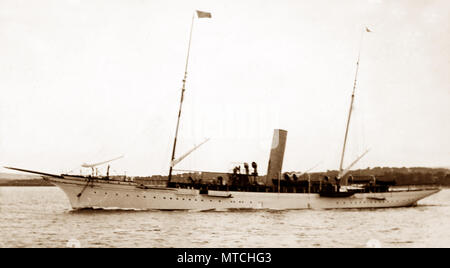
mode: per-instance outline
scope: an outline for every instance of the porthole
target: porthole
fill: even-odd
[[[176,200],[179,200],[179,198],[176,198]]]
[[[136,196],[139,197],[139,195]]]
[[[156,199],[156,196],[153,196],[154,199]]]
[[[143,198],[146,198],[146,196],[143,196]]]
[[[118,193],[116,193],[116,196],[118,196]]]
[[[168,198],[171,200],[172,200],[172,197]]]
[[[163,197],[163,199],[166,199],[166,197]]]
[[[107,195],[107,192],[105,192],[105,195]]]
[[[129,194],[125,195],[128,197],[129,197]]]

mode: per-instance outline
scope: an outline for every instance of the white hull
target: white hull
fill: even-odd
[[[357,193],[350,197],[340,198],[333,198],[321,197],[316,193],[282,193],[218,191],[211,191],[207,194],[199,194],[198,190],[191,189],[157,188],[146,189],[138,188],[136,184],[131,182],[124,182],[95,180],[87,184],[85,179],[68,177],[63,179],[46,177],[46,179],[63,190],[67,196],[73,209],[91,208],[114,209],[159,210],[196,210],[249,209],[332,209],[355,208],[383,208],[413,206],[420,200],[439,191],[439,189],[404,191],[396,191],[380,193]]]

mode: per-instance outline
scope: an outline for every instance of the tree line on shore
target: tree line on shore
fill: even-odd
[[[403,167],[399,168],[391,167],[378,167],[354,170],[353,170],[347,175],[351,175],[355,178],[369,178],[373,176],[380,181],[395,181],[395,185],[435,185],[450,186],[450,169],[442,168],[410,167]],[[0,178],[0,186],[53,186],[50,183],[40,178],[20,179],[4,179]],[[325,176],[332,178],[337,177],[338,171],[336,170],[328,170],[325,172],[317,172],[303,175],[298,179],[303,180],[308,179],[308,175],[311,180],[319,180]],[[159,180],[165,180],[164,176],[152,176],[150,177],[142,177],[142,179],[157,179],[154,177],[159,177]],[[220,173],[210,174],[210,175],[215,177]]]
[[[386,181],[395,181],[396,185],[437,185],[450,186],[450,169],[442,168],[411,167],[403,167],[399,168],[391,167],[376,167],[370,168],[354,170],[348,173],[355,177],[366,177],[375,176],[377,180]],[[315,173],[310,176],[325,176],[333,177],[338,174],[338,170],[328,170],[327,172]]]

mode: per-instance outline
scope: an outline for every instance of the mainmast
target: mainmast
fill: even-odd
[[[211,14],[207,12],[197,11],[193,13],[192,18],[190,32],[186,61],[185,68],[184,77],[182,81],[182,87],[180,101],[178,116],[177,121],[175,134],[172,153],[171,158],[171,163],[169,171],[168,182],[169,183],[170,183],[172,176],[173,166],[172,164],[175,158],[175,155],[177,139],[178,133],[181,114],[183,101],[184,97],[185,87],[187,77],[187,73],[189,58],[191,43],[193,29],[195,14],[196,12],[199,18],[211,18]]]
[[[338,178],[339,176],[339,179],[342,174],[343,170],[343,162],[345,153],[346,145],[350,123],[353,106],[357,81],[357,77],[359,68],[360,57],[362,46],[362,42],[364,34],[364,32],[371,32],[371,30],[366,27],[365,28],[361,34],[359,49],[358,56],[356,64],[356,69],[353,88],[351,97],[351,101],[347,121],[345,134],[343,147],[341,157],[339,169],[339,173]]]

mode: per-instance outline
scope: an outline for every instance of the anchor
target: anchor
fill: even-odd
[[[82,190],[78,195],[77,193],[77,198],[80,198],[82,194],[85,190],[89,184],[92,180],[93,179],[89,178],[88,177],[86,185],[85,185]]]

